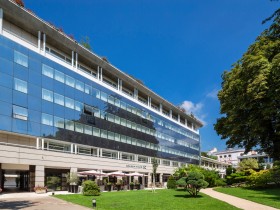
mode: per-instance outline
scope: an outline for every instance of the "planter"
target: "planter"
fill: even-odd
[[[110,193],[111,189],[111,185],[107,185],[106,187],[108,192],[109,191]]]
[[[140,190],[140,183],[139,185],[135,185],[135,188],[138,190]]]
[[[45,190],[35,190],[35,193],[38,194],[43,194],[47,192],[46,188]]]

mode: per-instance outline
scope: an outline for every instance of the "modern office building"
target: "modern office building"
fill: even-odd
[[[200,140],[199,129],[203,124],[191,115],[187,114],[137,81],[92,52],[88,50],[55,27],[10,0],[0,0],[0,178],[1,188],[5,187],[5,174],[14,175],[19,175],[21,189],[29,190],[36,186],[44,186],[46,177],[54,175],[61,177],[61,190],[65,185],[65,176],[67,172],[76,172],[93,169],[105,172],[120,171],[127,173],[137,172],[147,175],[140,181],[147,186],[151,181],[151,158],[156,157],[159,163],[157,178],[158,182],[164,182],[170,174],[174,173],[174,168],[184,164],[199,164],[200,158]]]

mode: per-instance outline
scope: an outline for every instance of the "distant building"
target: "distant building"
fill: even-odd
[[[273,158],[269,157],[270,156],[264,153],[261,153],[259,154],[256,152],[253,153],[249,154],[244,154],[240,156],[236,157],[238,158],[238,162],[240,162],[245,159],[254,158],[252,159],[257,159],[257,161],[262,163],[265,169],[267,166],[268,165],[272,166],[273,164]]]
[[[226,173],[226,169],[230,164],[228,163],[220,162],[217,160],[210,158],[202,156],[201,157],[201,167],[209,170],[214,170],[218,172],[220,177],[223,178],[225,178]]]
[[[213,153],[211,154],[217,156],[219,162],[221,162],[225,163],[230,164],[234,167],[237,167],[238,163],[238,156],[242,156],[244,154],[245,150],[246,149],[227,149],[229,150],[219,151]]]

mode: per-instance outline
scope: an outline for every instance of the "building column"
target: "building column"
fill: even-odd
[[[46,44],[46,35],[47,34],[43,33],[43,51],[45,54]]]
[[[70,153],[73,154],[74,152],[74,144],[71,144]]]
[[[38,51],[40,54],[41,48],[41,31],[38,31]]]
[[[71,167],[70,169],[70,173],[77,173],[77,171],[78,171],[76,167]]]
[[[152,183],[152,173],[148,173],[148,181],[147,186],[149,187]]]
[[[159,106],[160,113],[164,112],[163,111],[161,102]]]
[[[77,152],[78,149],[76,143],[74,146],[74,154],[77,154],[78,150]]]
[[[169,113],[170,118],[172,118],[172,110],[170,110]]]
[[[75,63],[76,61],[75,65],[76,63],[75,67],[78,68],[78,53],[76,51],[75,56],[76,54],[75,59]]]
[[[151,107],[151,98],[152,97],[148,96],[148,106]]]
[[[163,174],[161,172],[159,175],[159,181],[162,185],[163,183]]]
[[[99,157],[102,157],[102,149],[100,147],[99,152],[100,152]]]
[[[178,113],[178,122],[180,122],[180,115]]]
[[[36,138],[36,149],[40,149],[40,139],[38,138]]]
[[[42,139],[41,142],[41,147],[43,151],[44,149],[44,139]]]
[[[138,99],[138,89],[134,88],[134,98],[137,99]]]
[[[72,56],[71,63],[72,67],[74,67],[75,56],[75,52],[73,50],[72,52]]]
[[[97,157],[100,157],[100,150],[101,149],[97,148]]]
[[[35,186],[45,186],[45,170],[44,166],[38,165],[36,165],[35,168]]]
[[[98,80],[103,81],[103,71],[101,67],[99,66],[98,65],[98,69],[97,76]]]
[[[0,188],[4,189],[3,188],[4,182],[3,176],[3,172],[1,166],[1,162],[0,165]]]

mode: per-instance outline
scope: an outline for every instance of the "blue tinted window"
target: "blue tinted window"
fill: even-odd
[[[19,119],[23,120],[27,120],[28,118],[28,112],[26,108],[14,105],[13,106],[13,117]]]
[[[42,74],[48,77],[53,78],[54,73],[54,69],[44,64],[42,66]]]
[[[25,67],[28,67],[28,57],[25,55],[17,51],[14,51],[14,62],[21,65]]]
[[[34,97],[30,95],[28,95],[28,108],[34,110],[41,111],[41,96],[40,98]]]
[[[74,79],[71,77],[66,75],[66,82],[65,80],[66,85],[70,86],[71,87],[75,87],[75,79]]]
[[[25,121],[17,119],[13,119],[12,122],[13,120],[13,131],[15,132],[22,133],[26,134],[27,132],[27,121]]]
[[[65,97],[65,106],[71,109],[74,109],[74,100],[69,98]]]
[[[53,116],[48,114],[42,113],[42,118],[41,123],[46,125],[53,126]]]
[[[34,122],[41,123],[41,112],[36,111],[32,110],[29,109],[28,112],[28,116],[30,121]]]
[[[30,84],[31,83],[39,86],[41,86],[42,82],[41,81],[41,72],[40,74],[32,70],[29,70],[28,80]]]
[[[0,101],[0,107],[1,107],[0,111],[0,115],[3,115],[12,116],[12,105],[8,103]],[[1,123],[0,124],[3,122],[1,121],[0,121]]]
[[[53,102],[53,92],[45,89],[42,89],[42,99],[52,102]]]
[[[12,91],[12,89],[0,86],[0,94],[1,92],[0,96],[0,100],[3,101],[9,102],[12,103],[12,94],[13,96]]]
[[[54,93],[54,103],[64,106],[64,96],[60,95],[61,94]]]
[[[14,78],[14,89],[23,93],[27,93],[28,92],[27,87],[27,82],[24,81],[16,78]]]
[[[84,92],[90,95],[92,94],[92,87],[86,84],[85,85],[85,91]]]
[[[27,102],[27,97],[28,95],[24,93],[14,90],[13,93],[13,104],[19,105],[20,106],[27,107],[28,103]]]
[[[64,119],[63,118],[55,117],[54,118],[54,126],[60,128],[64,128]]]
[[[36,136],[40,136],[41,125],[38,123],[32,122],[28,122],[28,134],[31,135]]]
[[[78,80],[76,80],[76,84],[75,85],[76,89],[81,91],[84,92],[84,83]]]
[[[20,65],[16,64],[14,66],[14,73],[13,77],[14,76],[25,81],[29,80],[28,79],[28,70],[24,67]]]
[[[64,77],[64,73],[61,72],[57,70],[55,70],[55,78],[54,76],[55,80],[56,80],[62,83],[64,83],[64,79],[65,81]]]

